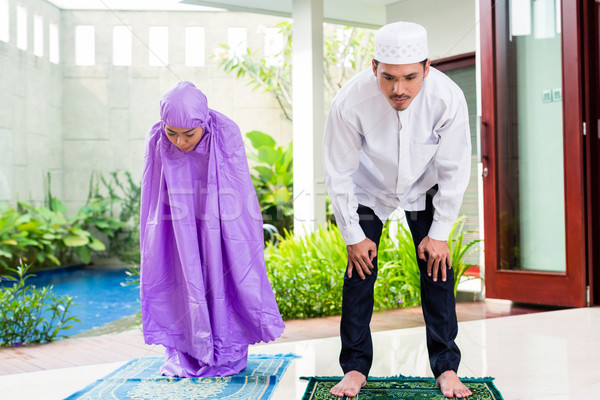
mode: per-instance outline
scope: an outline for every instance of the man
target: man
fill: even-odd
[[[360,73],[349,81],[335,97],[327,120],[324,142],[324,163],[327,186],[337,223],[347,246],[348,264],[344,279],[341,327],[340,331],[342,344],[340,363],[345,376],[330,392],[338,397],[355,396],[365,384],[372,362],[373,351],[369,325],[373,308],[373,288],[377,273],[377,249],[384,222],[397,207],[404,209],[415,244],[421,275],[421,296],[431,368],[444,396],[461,398],[471,395],[470,390],[458,380],[457,372],[460,360],[460,352],[455,342],[458,330],[453,289],[454,279],[447,240],[453,223],[456,219],[469,178],[471,149],[467,107],[463,92],[448,77],[429,65],[426,30],[416,23],[398,22],[383,26],[375,35],[375,55],[371,68]]]

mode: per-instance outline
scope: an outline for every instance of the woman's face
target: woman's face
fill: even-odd
[[[171,143],[175,145],[180,151],[184,152],[188,152],[193,150],[199,142],[203,134],[203,130],[201,126],[192,129],[188,129],[169,126],[165,125],[165,129],[167,137]]]

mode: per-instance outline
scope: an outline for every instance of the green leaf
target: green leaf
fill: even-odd
[[[69,233],[63,240],[66,246],[71,247],[78,247],[88,245],[89,241],[88,237],[75,234],[71,233]]]
[[[262,147],[274,148],[277,142],[269,135],[259,131],[255,130],[245,134],[250,140],[254,148],[259,149]]]
[[[82,247],[77,247],[74,249],[76,254],[79,256],[84,264],[88,264],[90,262],[91,258],[91,252],[89,247],[87,246],[80,246]]]
[[[257,172],[258,172],[260,178],[262,182],[270,182],[273,177],[273,172],[270,168],[262,166],[255,166],[253,169]]]
[[[92,237],[90,242],[89,245],[90,249],[96,251],[104,251],[106,248],[103,242],[94,237]]]
[[[277,153],[273,148],[263,147],[261,147],[258,151],[258,156],[260,161],[265,164],[272,165],[276,163],[278,158]]]
[[[52,210],[62,214],[66,214],[67,213],[67,209],[64,203],[58,199],[53,197],[50,203],[51,209]]]

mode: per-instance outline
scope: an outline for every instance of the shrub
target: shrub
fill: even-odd
[[[314,233],[301,237],[286,234],[276,247],[268,243],[265,253],[267,269],[280,311],[284,319],[319,317],[340,314],[343,282],[343,277],[346,270],[347,260],[346,246],[337,225],[330,224],[325,227],[321,227]],[[375,286],[375,310],[389,309],[417,305],[420,301],[418,269],[410,266],[410,260],[415,258],[409,231],[399,230],[397,237],[401,245],[397,246],[389,236],[389,223],[386,222],[379,247],[378,264],[378,276]]]
[[[17,276],[3,276],[2,278],[14,282],[12,286],[0,286],[0,346],[19,346],[24,344],[49,342],[57,338],[61,330],[66,330],[71,328],[70,322],[80,322],[77,318],[68,314],[73,298],[68,296],[57,296],[52,293],[52,286],[39,288],[27,284],[26,280],[33,275],[26,275],[30,265],[25,266],[21,263],[16,269],[6,268]]]
[[[19,202],[16,209],[0,203],[0,267],[16,269],[21,258],[34,267],[41,267],[51,264],[57,265],[70,263],[76,254],[84,263],[89,263],[92,251],[102,251],[106,248],[103,243],[86,229],[90,224],[89,220],[94,214],[80,210],[75,218],[69,218],[65,216],[66,208],[62,202],[54,198],[52,201],[53,209],[43,206],[35,208],[23,202]]]
[[[343,273],[346,263],[346,249],[338,227],[334,225],[319,228],[316,232],[302,237],[291,235],[286,232],[276,247],[268,242],[265,252],[265,259],[268,273],[271,283],[283,319],[316,317],[341,314],[341,299],[343,279]]]
[[[270,135],[257,131],[251,131],[246,134],[256,152],[247,152],[247,158],[257,163],[252,168],[252,180],[256,191],[264,222],[275,226],[279,232],[291,231],[293,227],[293,199],[292,195],[293,185],[293,151],[291,142],[287,147],[277,146],[275,141]]]
[[[139,263],[140,259],[139,246],[139,240],[141,185],[134,181],[129,171],[111,171],[108,178],[97,172],[93,173],[90,180],[90,188],[88,196],[88,204],[96,202],[106,205],[102,215],[110,217],[112,221],[104,221],[103,226],[96,226],[107,235],[109,243],[108,252],[118,256],[120,260],[130,263]],[[114,224],[113,220],[120,221]]]
[[[265,257],[268,275],[281,313],[284,319],[319,317],[341,314],[343,278],[347,263],[346,247],[337,225],[329,224],[313,233],[302,237],[286,233],[277,246],[268,242],[265,252]],[[384,225],[378,251],[378,277],[375,284],[374,311],[415,306],[420,304],[420,274],[411,232],[397,221],[391,221]],[[465,256],[474,250],[478,240],[465,243],[464,217],[460,217],[454,225],[449,238],[449,244],[455,280],[455,288],[469,266],[464,263]],[[390,235],[391,224],[398,224],[397,234]]]
[[[465,221],[465,217],[463,214],[454,224],[449,237],[449,245],[451,256],[451,264],[453,268],[455,277],[454,290],[454,294],[457,295],[457,286],[467,270],[471,265],[465,264],[465,258],[479,247],[475,246],[482,241],[480,240],[475,240],[465,243],[465,235],[468,234],[473,233],[473,231],[463,231]]]

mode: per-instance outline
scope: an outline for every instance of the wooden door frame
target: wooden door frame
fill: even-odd
[[[596,244],[600,243],[600,210],[598,206],[600,202],[600,134],[598,123],[600,116],[600,78],[597,73],[600,69],[600,46],[598,34],[599,27],[598,14],[600,3],[594,0],[585,0],[582,5],[583,47],[583,66],[585,105],[586,134],[584,138],[585,144],[586,168],[586,196],[588,248],[587,260],[588,264],[589,300],[590,305],[600,305],[600,247]]]
[[[584,156],[582,122],[582,87],[580,33],[580,6],[578,0],[562,0],[562,30],[563,130],[564,183],[565,203],[566,273],[505,270],[498,269],[499,260],[498,247],[499,243],[497,218],[498,213],[497,168],[498,160],[494,151],[498,143],[497,126],[500,121],[496,117],[498,110],[496,78],[503,72],[497,70],[496,56],[503,51],[502,41],[495,41],[496,33],[503,34],[507,26],[498,26],[496,3],[503,6],[506,1],[482,0],[480,4],[480,16],[482,104],[481,137],[484,196],[485,278],[486,298],[504,298],[519,302],[549,304],[565,306],[586,306],[586,235],[584,205],[585,199],[583,165]]]

